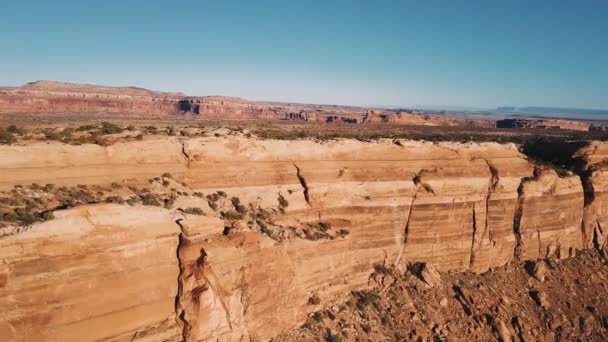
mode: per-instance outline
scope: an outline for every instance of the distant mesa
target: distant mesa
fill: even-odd
[[[190,115],[216,119],[243,120],[288,120],[336,124],[375,124],[452,127],[507,128],[522,128],[541,129],[552,128],[576,130],[604,129],[600,126],[592,126],[585,122],[561,119],[529,118],[496,120],[487,115],[469,116],[463,112],[427,111],[376,108],[376,109],[346,106],[250,101],[237,97],[221,96],[189,96],[180,92],[160,92],[132,86],[118,87],[39,80],[19,87],[0,87],[0,113],[58,113],[163,115]],[[496,110],[502,113],[514,113],[523,110],[515,107],[501,107]]]

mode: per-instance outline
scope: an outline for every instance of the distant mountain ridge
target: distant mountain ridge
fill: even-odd
[[[513,114],[515,113],[533,115],[537,115],[546,117],[550,116],[552,117],[573,118],[582,119],[580,118],[591,119],[608,119],[608,109],[596,109],[574,108],[545,107],[541,106],[527,106],[523,107],[503,106],[496,109],[498,113],[509,113]]]

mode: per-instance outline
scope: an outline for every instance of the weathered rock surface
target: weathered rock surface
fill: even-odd
[[[370,143],[347,140],[317,141],[276,141],[229,137],[186,139],[166,138],[106,146],[84,145],[76,147],[55,143],[0,147],[0,187],[7,189],[16,184],[43,183],[68,184],[146,184],[149,178],[167,172],[193,190],[208,193],[221,190],[247,204],[276,209],[272,217],[276,224],[295,227],[322,221],[349,232],[343,236],[312,241],[297,237],[279,242],[248,228],[223,229],[229,223],[212,216],[189,215],[154,207],[106,205],[87,206],[56,212],[57,219],[35,225],[25,232],[0,239],[0,309],[0,331],[11,340],[30,339],[74,340],[86,333],[93,339],[131,338],[204,340],[249,338],[262,341],[304,321],[313,308],[307,300],[314,294],[324,304],[349,291],[367,287],[374,264],[402,266],[414,262],[431,263],[438,271],[463,270],[482,272],[517,259],[533,259],[556,255],[565,257],[588,244],[587,216],[604,223],[606,205],[585,206],[582,181],[576,175],[561,177],[550,169],[535,167],[513,145],[436,143],[382,140]],[[594,143],[595,149],[580,152],[595,170],[602,166],[604,144]],[[595,190],[604,186],[602,171],[590,179]],[[279,211],[279,195],[290,204]],[[604,234],[603,223],[589,229]],[[594,192],[594,204],[605,194]]]
[[[34,226],[26,232],[0,239],[0,335],[4,341],[61,341],[146,339],[155,342],[178,334],[175,316],[175,298],[178,286],[179,265],[176,256],[179,229],[168,211],[156,208],[109,205],[97,205],[56,212],[56,219]]]
[[[593,142],[588,146],[578,151],[574,157],[582,159],[584,172],[583,179],[583,185],[585,189],[585,203],[583,223],[583,242],[585,246],[589,247],[593,245],[600,247],[605,247],[608,235],[608,143]]]

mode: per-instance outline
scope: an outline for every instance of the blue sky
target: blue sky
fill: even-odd
[[[17,85],[40,79],[112,85],[134,85],[158,90],[183,91],[191,95],[233,95],[249,99],[361,105],[441,105],[481,107],[538,105],[608,109],[608,1],[600,0],[391,1],[316,1],[158,1],[150,0],[60,1],[23,1],[3,1],[0,8],[0,85]]]

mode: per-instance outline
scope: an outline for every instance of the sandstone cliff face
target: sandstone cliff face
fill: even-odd
[[[583,242],[586,247],[590,247],[594,245],[598,247],[602,247],[606,245],[608,232],[608,144],[599,142],[595,142],[578,151],[575,156],[583,161],[583,168],[585,171],[583,179],[583,185],[585,188],[585,204],[583,222]]]
[[[94,205],[57,212],[57,219],[37,225],[23,233],[0,239],[2,264],[0,290],[0,329],[14,340],[40,337],[68,340],[93,326],[110,326],[96,331],[95,339],[149,339],[224,340],[246,338],[265,340],[299,323],[319,305],[312,297],[326,303],[349,291],[367,286],[374,264],[405,266],[411,262],[431,262],[438,270],[470,270],[479,273],[517,259],[533,259],[553,255],[564,257],[591,243],[589,236],[605,237],[606,203],[605,195],[604,144],[596,143],[580,152],[593,172],[585,191],[593,190],[594,202],[585,202],[582,182],[576,175],[561,177],[550,169],[533,166],[514,145],[434,143],[383,140],[367,143],[349,140],[315,141],[279,141],[226,137],[188,139],[168,138],[118,144],[106,147],[87,145],[76,147],[56,143],[0,147],[0,188],[7,189],[16,184],[40,183],[71,184],[147,184],[147,179],[167,171],[194,191],[209,193],[219,190],[240,198],[240,202],[271,210],[274,223],[286,229],[324,222],[349,233],[315,240],[296,236],[281,241],[248,228],[244,222],[219,218],[205,206],[206,216],[187,215],[176,210],[136,206]],[[290,204],[280,208],[279,196]],[[39,302],[50,303],[44,309],[34,305]]]
[[[84,336],[89,340],[128,340],[135,336],[154,341],[177,335],[174,304],[177,291],[179,269],[176,254],[179,232],[169,212],[155,208],[101,205],[56,212],[56,220],[36,225],[26,232],[0,239],[2,267],[0,271],[0,335],[6,341],[82,341]]]

